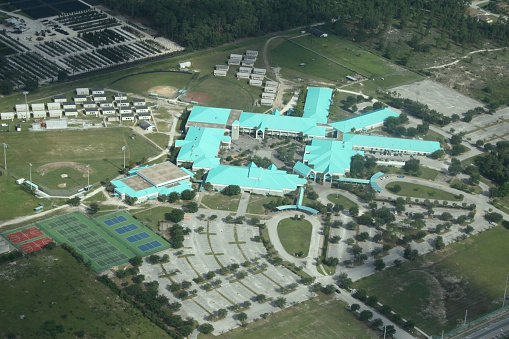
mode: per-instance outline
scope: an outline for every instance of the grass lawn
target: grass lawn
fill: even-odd
[[[506,259],[509,254],[509,247],[505,245],[509,240],[509,230],[500,226],[449,246],[444,250],[428,254],[413,262],[406,262],[399,268],[391,268],[371,276],[356,283],[354,287],[367,289],[369,295],[377,295],[382,301],[387,303],[397,312],[415,322],[417,326],[432,335],[439,335],[442,330],[448,331],[456,327],[463,319],[467,308],[469,320],[473,320],[501,306],[507,271],[499,268],[507,266]]]
[[[163,338],[166,334],[143,316],[141,312],[114,294],[104,285],[95,280],[96,273],[77,264],[75,259],[62,249],[58,248],[51,251],[45,251],[18,261],[15,265],[2,265],[0,279],[0,297],[4,312],[0,312],[0,333],[4,336],[13,332],[17,337],[30,338],[53,337],[41,334],[41,328],[46,321],[55,321],[56,325],[62,325],[64,331],[53,338],[75,338],[78,331],[84,331],[86,338],[124,338],[128,337],[149,338]],[[20,315],[24,315],[25,319],[20,319]]]
[[[306,220],[293,220],[289,218],[280,221],[277,227],[278,235],[281,242],[284,248],[288,253],[293,255],[302,251],[304,253],[302,257],[306,257],[308,255],[310,243],[311,238],[312,226],[310,222]]]
[[[453,184],[460,184],[466,185],[468,190],[469,190],[467,193],[476,194],[481,194],[482,192],[482,188],[477,185],[472,185],[468,184],[463,181],[459,179],[454,179],[450,182],[451,186]],[[470,190],[471,190],[473,191],[470,192]]]
[[[145,225],[152,229],[154,231],[158,231],[159,221],[165,221],[165,213],[169,213],[173,210],[171,207],[163,206],[153,207],[155,208],[143,209],[141,212],[133,213],[134,217]]]
[[[394,181],[389,184],[388,183],[386,187],[391,193],[405,197],[419,198],[428,199],[434,199],[443,200],[458,201],[454,194],[437,189],[417,184],[410,183],[397,181]],[[395,185],[401,185],[401,191],[396,193],[392,190]]]
[[[228,196],[223,194],[219,192],[215,192],[211,193],[207,193],[203,197],[201,201],[203,204],[212,209],[229,211],[236,212],[240,201],[240,195],[234,196]]]
[[[334,300],[326,296],[320,295],[313,299],[288,308],[269,316],[266,320],[259,320],[249,324],[245,327],[240,327],[234,330],[216,337],[212,335],[207,335],[199,334],[198,339],[210,339],[215,338],[228,339],[289,338],[303,339],[314,338],[354,338],[358,339],[369,338],[375,338],[377,335],[361,322],[355,319],[351,313],[345,309],[346,305],[343,301]]]
[[[261,195],[251,194],[249,202],[247,209],[247,213],[258,214],[266,214],[267,210],[263,207],[263,205],[268,204],[270,201],[274,201],[278,199],[278,197],[272,196],[267,196]]]
[[[118,90],[122,92],[127,92],[146,96],[153,91],[153,88],[157,86],[172,87],[176,90],[179,90],[184,88],[192,78],[192,74],[185,73],[163,72],[159,72],[155,71],[155,72],[140,74],[134,74],[121,79],[111,84],[110,87]],[[167,96],[160,94],[164,97]]]
[[[158,154],[157,149],[152,144],[140,137],[131,139],[132,129],[124,128],[105,128],[74,131],[48,131],[37,133],[28,132],[12,133],[4,133],[0,135],[0,143],[8,143],[7,156],[7,161],[9,173],[17,177],[29,178],[29,163],[33,163],[32,172],[33,182],[51,190],[59,190],[58,185],[65,183],[66,187],[61,190],[72,191],[87,184],[87,172],[86,165],[90,163],[90,183],[93,184],[106,179],[111,179],[117,176],[123,164],[123,153],[121,149],[123,145],[127,145],[126,156],[126,163],[131,160],[138,161],[144,156],[148,157]],[[67,174],[68,178],[61,178],[60,174]]]
[[[349,199],[345,197],[340,194],[329,194],[327,197],[327,198],[331,203],[335,204],[339,204],[343,205],[344,209],[348,210],[349,208],[354,206],[358,206],[358,204]]]
[[[151,140],[164,149],[168,147],[169,137],[169,135],[162,133],[149,133],[145,135],[145,136]]]
[[[439,171],[437,170],[425,167],[421,167],[420,169],[421,173],[418,177],[423,179],[432,180],[433,182],[439,173]],[[403,174],[411,176],[401,168],[386,166],[382,172],[386,174]]]

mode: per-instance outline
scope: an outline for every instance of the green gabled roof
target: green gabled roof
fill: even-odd
[[[192,162],[194,167],[211,168],[219,165],[220,159],[216,156],[218,152],[221,142],[230,142],[230,137],[224,135],[224,129],[210,128],[191,126],[187,131],[185,139],[176,141],[175,146],[181,148],[177,157],[177,161]]]
[[[375,124],[383,122],[386,118],[391,117],[398,117],[399,114],[387,108],[384,108],[376,110],[367,113],[345,119],[329,124],[333,128],[342,132],[345,133],[351,132],[353,128],[356,130],[362,130],[367,127]]]
[[[344,174],[346,169],[350,169],[351,157],[357,154],[365,154],[361,151],[353,151],[351,143],[328,139],[313,139],[310,145],[305,147],[305,153],[303,158],[309,165],[313,165],[314,171],[332,175],[337,174]]]
[[[326,124],[330,106],[332,101],[332,89],[328,88],[309,87],[306,98],[303,117],[306,118],[311,118],[315,119],[319,123]]]
[[[192,110],[188,119],[188,122],[206,123],[226,125],[231,111],[230,109],[210,107],[194,106]]]
[[[405,151],[427,153],[431,153],[441,149],[439,142],[434,141],[430,141],[407,139],[387,137],[353,134],[343,134],[343,140],[350,143],[354,146],[363,147],[375,147],[381,149],[386,149],[396,151]]]
[[[298,173],[301,174],[306,177],[313,171],[313,169],[305,164],[299,161],[294,165],[293,170]]]
[[[293,174],[289,174],[281,170],[271,170],[260,168],[256,166],[243,167],[224,165],[220,165],[208,171],[206,182],[209,182],[214,185],[237,185],[244,188],[255,188],[279,191],[296,189],[297,187],[306,183],[306,180],[301,178],[297,175]]]
[[[281,116],[265,114],[242,112],[239,119],[240,126],[247,128],[255,128],[260,129],[260,126],[270,130],[281,131],[287,131],[297,133],[302,133],[306,135],[317,136],[325,136],[326,128],[322,126],[316,126],[316,119],[290,116]]]

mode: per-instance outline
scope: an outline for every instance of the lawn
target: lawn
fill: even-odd
[[[217,337],[210,335],[199,334],[198,339],[210,339],[214,338],[227,339],[289,338],[303,339],[314,338],[353,338],[357,339],[370,338],[375,338],[377,335],[361,322],[355,319],[351,313],[345,309],[346,305],[344,302],[321,295],[313,299],[293,306],[271,315],[265,320],[259,320],[249,324],[245,327],[241,327]]]
[[[154,231],[158,231],[159,221],[165,221],[165,214],[170,213],[173,209],[167,206],[159,206],[152,208],[144,209],[141,211],[133,214],[134,217],[145,225],[150,228]]]
[[[428,180],[435,180],[435,179],[439,173],[439,171],[437,170],[425,167],[421,167],[420,170],[421,174],[417,177]],[[403,174],[411,176],[401,168],[387,166],[385,167],[384,167],[382,172],[386,174]]]
[[[58,334],[53,338],[74,338],[79,331],[83,331],[86,338],[124,338],[128,337],[149,338],[163,338],[166,334],[142,315],[140,311],[116,296],[105,286],[95,280],[97,274],[77,264],[76,260],[63,249],[58,248],[51,251],[45,251],[18,261],[16,265],[5,265],[1,267],[2,273],[0,277],[0,297],[4,311],[0,313],[0,333],[6,337],[9,332],[24,338],[32,338],[53,337],[49,334],[43,335],[41,331],[45,321],[55,321],[56,325],[63,325],[63,333]],[[24,315],[25,319],[20,319],[20,315]]]
[[[277,227],[278,235],[281,242],[284,248],[288,253],[293,255],[296,253],[303,252],[303,255],[299,257],[305,257],[308,255],[310,243],[311,238],[312,226],[310,222],[306,220],[293,220],[288,218],[280,221]]]
[[[148,93],[156,92],[155,87],[170,87],[175,90],[183,89],[188,84],[192,77],[192,74],[175,72],[153,71],[155,72],[134,74],[113,82],[110,87],[123,92],[135,93],[135,94],[148,96]],[[160,94],[164,97],[168,96]]]
[[[417,184],[410,183],[397,181],[394,181],[386,185],[386,189],[388,189],[391,193],[402,196],[407,197],[429,199],[447,200],[454,201],[458,201],[454,194],[430,187]],[[401,186],[401,191],[396,193],[392,190],[396,184]]]
[[[428,254],[413,262],[406,262],[399,268],[391,268],[371,276],[356,283],[356,288],[363,288],[367,290],[369,295],[376,295],[404,317],[413,320],[419,328],[432,335],[439,335],[442,330],[448,331],[456,327],[464,318],[465,312],[468,308],[468,319],[473,320],[501,306],[507,271],[499,268],[507,267],[506,259],[509,254],[509,249],[506,245],[509,240],[509,230],[500,226],[449,246],[444,250]],[[408,300],[414,301],[409,304]]]
[[[122,146],[126,145],[126,165],[130,160],[138,161],[145,157],[149,157],[157,154],[157,149],[143,138],[139,137],[131,139],[132,131],[127,128],[103,128],[101,129],[75,130],[58,131],[6,133],[0,135],[0,143],[7,142],[7,162],[9,173],[17,177],[23,177],[28,179],[30,170],[29,163],[33,163],[32,172],[33,182],[47,189],[59,191],[58,185],[66,183],[66,187],[60,191],[74,192],[77,188],[87,185],[87,170],[86,165],[90,163],[90,183],[93,184],[106,179],[111,179],[117,176],[123,165],[123,157]],[[61,178],[61,174],[67,174],[68,178]]]
[[[164,149],[168,147],[169,137],[169,135],[162,133],[158,133],[155,132],[151,133],[145,134],[145,136]]]
[[[339,204],[343,205],[344,209],[347,210],[351,207],[356,206],[358,206],[358,204],[349,199],[345,197],[340,194],[330,194],[327,196],[327,200],[328,200],[334,204]]]
[[[247,213],[258,214],[266,214],[267,210],[263,205],[267,204],[272,201],[274,201],[278,199],[278,197],[272,196],[267,196],[261,195],[251,194],[249,202],[247,209]]]
[[[213,192],[211,193],[205,193],[201,201],[204,205],[212,209],[219,210],[223,210],[227,211],[236,212],[240,201],[240,195],[234,196],[229,196],[225,195],[220,192]]]

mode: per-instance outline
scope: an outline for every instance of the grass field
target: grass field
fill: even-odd
[[[169,135],[162,133],[150,133],[146,134],[147,139],[148,138],[158,145],[163,149],[168,147],[169,137]]]
[[[145,96],[154,91],[154,88],[159,86],[170,87],[176,90],[184,89],[191,79],[193,74],[170,72],[159,72],[155,71],[150,73],[134,74],[117,81],[111,84],[110,87],[123,92],[127,92]],[[160,94],[164,97],[167,96]]]
[[[278,197],[271,196],[267,196],[251,194],[249,202],[247,209],[247,213],[258,214],[266,214],[267,212],[263,205],[268,204],[270,201],[274,201],[278,199]]]
[[[73,190],[87,185],[87,172],[86,165],[90,163],[90,184],[116,177],[123,165],[123,153],[121,149],[123,145],[127,145],[126,156],[126,163],[131,160],[138,161],[144,156],[148,157],[157,154],[157,149],[151,144],[142,138],[131,139],[132,131],[126,128],[108,128],[106,129],[96,129],[72,131],[47,131],[39,133],[24,132],[16,133],[5,133],[0,135],[0,143],[7,142],[7,162],[9,173],[17,177],[29,178],[29,163],[33,163],[32,172],[32,179],[34,183],[53,190],[59,190],[58,185],[66,183],[64,190]],[[59,176],[65,173],[70,177],[64,179]]]
[[[137,221],[138,220],[150,228],[154,231],[158,231],[159,221],[165,221],[165,214],[170,213],[173,209],[169,207],[165,206],[159,206],[153,208],[145,209],[132,215],[136,217]]]
[[[344,209],[347,210],[351,207],[356,206],[358,206],[358,204],[349,199],[345,197],[340,194],[329,194],[327,197],[328,200],[334,204],[339,204],[343,205]]]
[[[64,331],[53,338],[75,338],[78,331],[83,331],[86,338],[115,338],[122,339],[130,337],[145,338],[162,338],[166,333],[142,316],[141,312],[114,294],[105,286],[95,280],[96,273],[77,264],[75,259],[62,249],[57,248],[51,251],[44,251],[32,256],[20,260],[14,265],[3,265],[0,269],[0,296],[3,312],[0,312],[0,337],[6,337],[10,333],[16,334],[18,338],[49,338],[53,336],[40,332],[44,322],[54,320],[57,325],[62,325]],[[24,315],[25,319],[20,319],[20,315]]]
[[[312,226],[310,222],[306,220],[293,220],[288,218],[280,221],[277,227],[278,235],[281,242],[284,248],[288,253],[293,255],[302,251],[304,253],[302,257],[306,257],[308,255],[310,243],[311,238]]]
[[[440,172],[437,170],[425,167],[421,167],[420,169],[421,173],[418,177],[424,179],[433,181],[437,176]],[[401,174],[410,175],[401,168],[393,167],[386,166],[388,167],[384,169],[383,173],[388,174]]]
[[[367,289],[369,295],[376,295],[404,317],[412,319],[418,327],[430,334],[439,335],[442,330],[448,331],[454,328],[463,321],[466,309],[468,309],[468,319],[473,320],[484,314],[501,306],[507,272],[500,267],[507,267],[506,259],[509,254],[509,249],[506,245],[509,240],[509,230],[502,227],[497,227],[465,240],[451,245],[444,250],[428,254],[413,262],[406,262],[399,268],[391,268],[371,276],[356,283],[355,287]],[[414,301],[409,304],[408,300]]]
[[[404,182],[396,181],[392,181],[391,183],[387,184],[386,188],[392,193],[400,196],[416,198],[445,200],[457,201],[454,194],[437,189],[421,185]],[[401,186],[401,191],[396,193],[392,190],[396,184]]]
[[[201,201],[203,204],[212,209],[223,210],[227,211],[236,212],[240,201],[240,195],[234,196],[228,196],[223,194],[219,192],[214,192],[212,193],[208,193],[204,195]]]
[[[375,338],[378,336],[361,322],[355,319],[351,313],[345,309],[346,304],[341,301],[337,300],[321,295],[313,299],[283,310],[272,315],[265,320],[259,320],[249,324],[245,327],[241,327],[217,337],[210,335],[199,334],[198,339],[210,339],[214,338],[227,339],[256,339],[260,338],[301,339],[306,339],[313,338],[320,339],[329,338],[360,339]]]

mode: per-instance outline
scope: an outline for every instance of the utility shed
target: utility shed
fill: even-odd
[[[133,112],[131,107],[122,107],[119,109],[119,113],[122,114],[128,114]]]
[[[102,114],[105,115],[113,115],[117,112],[116,111],[114,108],[110,107],[104,107],[106,108],[101,108]]]
[[[266,69],[258,68],[254,68],[253,71],[254,74],[260,74],[265,75],[266,73]]]
[[[137,113],[137,116],[139,120],[150,120],[151,118],[151,114],[149,113]]]
[[[310,33],[315,36],[322,38],[326,38],[328,35],[324,32],[314,27],[310,29]]]
[[[230,58],[228,59],[235,60],[242,60],[243,56],[239,54],[230,54]]]
[[[229,66],[227,65],[216,65],[215,68],[216,66],[216,70],[222,70],[227,71],[229,70]]]
[[[113,97],[115,101],[119,101],[123,100],[126,101],[127,99],[127,95],[124,93],[115,93]]]
[[[148,107],[146,106],[137,106],[135,107],[134,108],[136,113],[150,113],[150,111]]]
[[[262,106],[273,106],[273,100],[271,99],[261,99],[261,102],[260,102]]]
[[[97,103],[93,101],[86,101],[82,103],[84,109],[85,108],[97,108]]]
[[[231,65],[236,66],[240,65],[241,61],[240,59],[228,59],[228,65]]]
[[[93,115],[98,116],[99,114],[99,109],[94,107],[95,108],[84,108],[83,113],[86,115]]]
[[[259,80],[261,82],[260,85],[261,87],[262,83],[262,79],[263,80],[265,76],[260,74],[251,74],[251,79],[255,80]]]
[[[276,93],[277,91],[277,87],[265,87],[264,90],[264,92],[271,93]]]
[[[278,82],[272,81],[266,81],[265,84],[265,86],[270,87],[276,87],[276,89],[279,85]]]
[[[30,117],[30,113],[26,111],[18,111],[20,112],[16,112],[16,117],[19,119],[26,119]]]
[[[98,102],[107,101],[107,98],[105,94],[94,94],[93,97],[92,97],[95,102]]]
[[[155,126],[150,123],[150,122],[144,120],[139,123],[139,127],[140,127],[145,130],[149,131],[153,131],[155,127]]]
[[[105,92],[104,93],[104,88],[91,88],[91,94],[94,95],[104,94]]]
[[[243,60],[241,63],[242,66],[251,67],[255,66],[254,65],[254,61],[252,60]]]
[[[77,108],[75,103],[73,102],[65,102],[61,104],[64,109],[75,109]]]
[[[63,118],[64,119],[50,119],[46,121],[46,128],[49,129],[63,129],[68,128],[68,126],[67,119]]]
[[[145,99],[133,99],[132,102],[133,106],[145,106],[146,104],[146,103]]]
[[[265,99],[270,99],[274,100],[276,96],[276,94],[272,93],[262,93],[262,98]]]
[[[214,76],[225,76],[227,75],[227,71],[225,70],[214,70]]]
[[[247,56],[253,56],[257,57],[258,55],[258,51],[252,50],[247,50],[246,53]]]
[[[250,74],[248,73],[246,73],[238,72],[236,75],[238,79],[249,79]]]
[[[90,91],[89,92],[89,88],[76,88],[76,94],[79,95],[85,95],[85,96],[89,95]]]
[[[48,110],[57,110],[62,108],[60,102],[55,102],[53,103],[47,103],[47,106]]]
[[[240,73],[251,73],[253,69],[250,67],[240,67],[239,70]]]
[[[191,63],[190,61],[186,61],[186,62],[179,63],[179,67],[180,69],[184,69],[190,67],[191,67]]]

